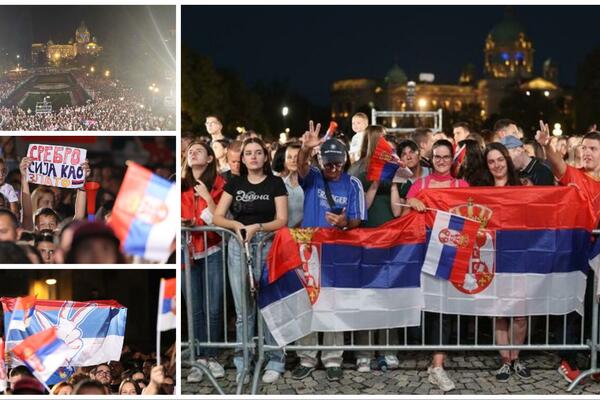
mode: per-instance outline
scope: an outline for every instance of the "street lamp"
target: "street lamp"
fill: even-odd
[[[289,109],[287,106],[283,106],[281,111],[283,120],[283,127],[285,131],[286,125],[286,118],[289,113]]]
[[[426,108],[427,106],[427,99],[423,98],[420,98],[418,101],[418,107],[422,110]]]
[[[110,70],[107,69],[104,74],[106,78],[109,78],[110,76]]]
[[[93,73],[95,72],[95,67],[93,66],[90,67],[90,72]]]

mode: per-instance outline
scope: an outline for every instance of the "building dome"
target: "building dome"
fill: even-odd
[[[505,19],[492,28],[489,34],[492,41],[498,46],[510,46],[520,39],[521,36],[526,37],[524,27],[511,15],[507,15]]]
[[[398,66],[398,64],[394,64],[394,65],[388,72],[385,78],[385,82],[389,84],[401,85],[405,84],[407,80],[407,76],[403,69]]]
[[[86,43],[90,41],[90,33],[84,22],[82,21],[80,25],[77,29],[75,35],[75,37],[78,43]]]

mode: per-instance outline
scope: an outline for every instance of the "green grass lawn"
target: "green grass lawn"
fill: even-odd
[[[45,96],[50,96],[49,100],[52,104],[53,111],[57,111],[62,107],[72,105],[71,100],[70,94],[67,92],[49,92],[45,93],[28,93],[25,98],[20,107],[25,110],[30,109],[35,113],[36,102],[42,102]]]

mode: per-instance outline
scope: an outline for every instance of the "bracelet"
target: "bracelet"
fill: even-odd
[[[259,223],[259,232],[264,232],[264,228],[262,223]]]

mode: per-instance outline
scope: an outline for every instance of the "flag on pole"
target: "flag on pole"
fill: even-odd
[[[42,382],[48,381],[55,371],[64,364],[69,356],[70,351],[65,342],[57,337],[56,327],[52,327],[26,338],[22,342],[12,349],[12,352],[28,366],[36,378]]]
[[[421,271],[436,277],[458,283],[463,283],[467,272],[469,263],[475,244],[477,233],[480,225],[478,221],[461,216],[442,211],[437,211],[428,245],[424,263]]]
[[[130,162],[113,208],[113,210],[109,223],[120,240],[125,253],[142,257],[148,260],[160,262],[165,262],[172,252],[172,245],[179,228],[178,207],[179,198],[175,184],[153,173],[149,170],[135,163]]]
[[[323,138],[323,142],[328,141],[326,140],[332,139],[334,134],[338,127],[338,125],[335,121],[331,121],[327,130]]]
[[[401,161],[390,144],[382,137],[380,137],[377,142],[374,152],[369,162],[369,167],[367,173],[367,180],[372,181],[392,181],[400,165]]]
[[[456,148],[451,167],[452,176],[456,177],[461,166],[464,161],[466,154],[466,145],[463,144],[462,146]]]
[[[25,331],[29,326],[31,319],[33,315],[36,299],[35,295],[32,295],[24,297],[17,297],[15,303],[14,309],[10,320],[8,326],[8,331],[13,330]]]
[[[120,359],[123,344],[127,314],[127,309],[115,301],[78,302],[61,300],[36,300],[33,309],[29,322],[24,330],[14,329],[9,328],[13,313],[20,311],[16,309],[17,299],[4,297],[0,299],[4,314],[4,337],[6,348],[8,352],[28,337],[55,326],[58,338],[65,341],[69,349],[69,356],[64,366],[89,366]],[[19,361],[13,358],[11,365]]]
[[[176,278],[171,278],[169,279],[161,279],[159,295],[159,310],[157,322],[157,332],[175,329],[177,325],[176,320]]]

